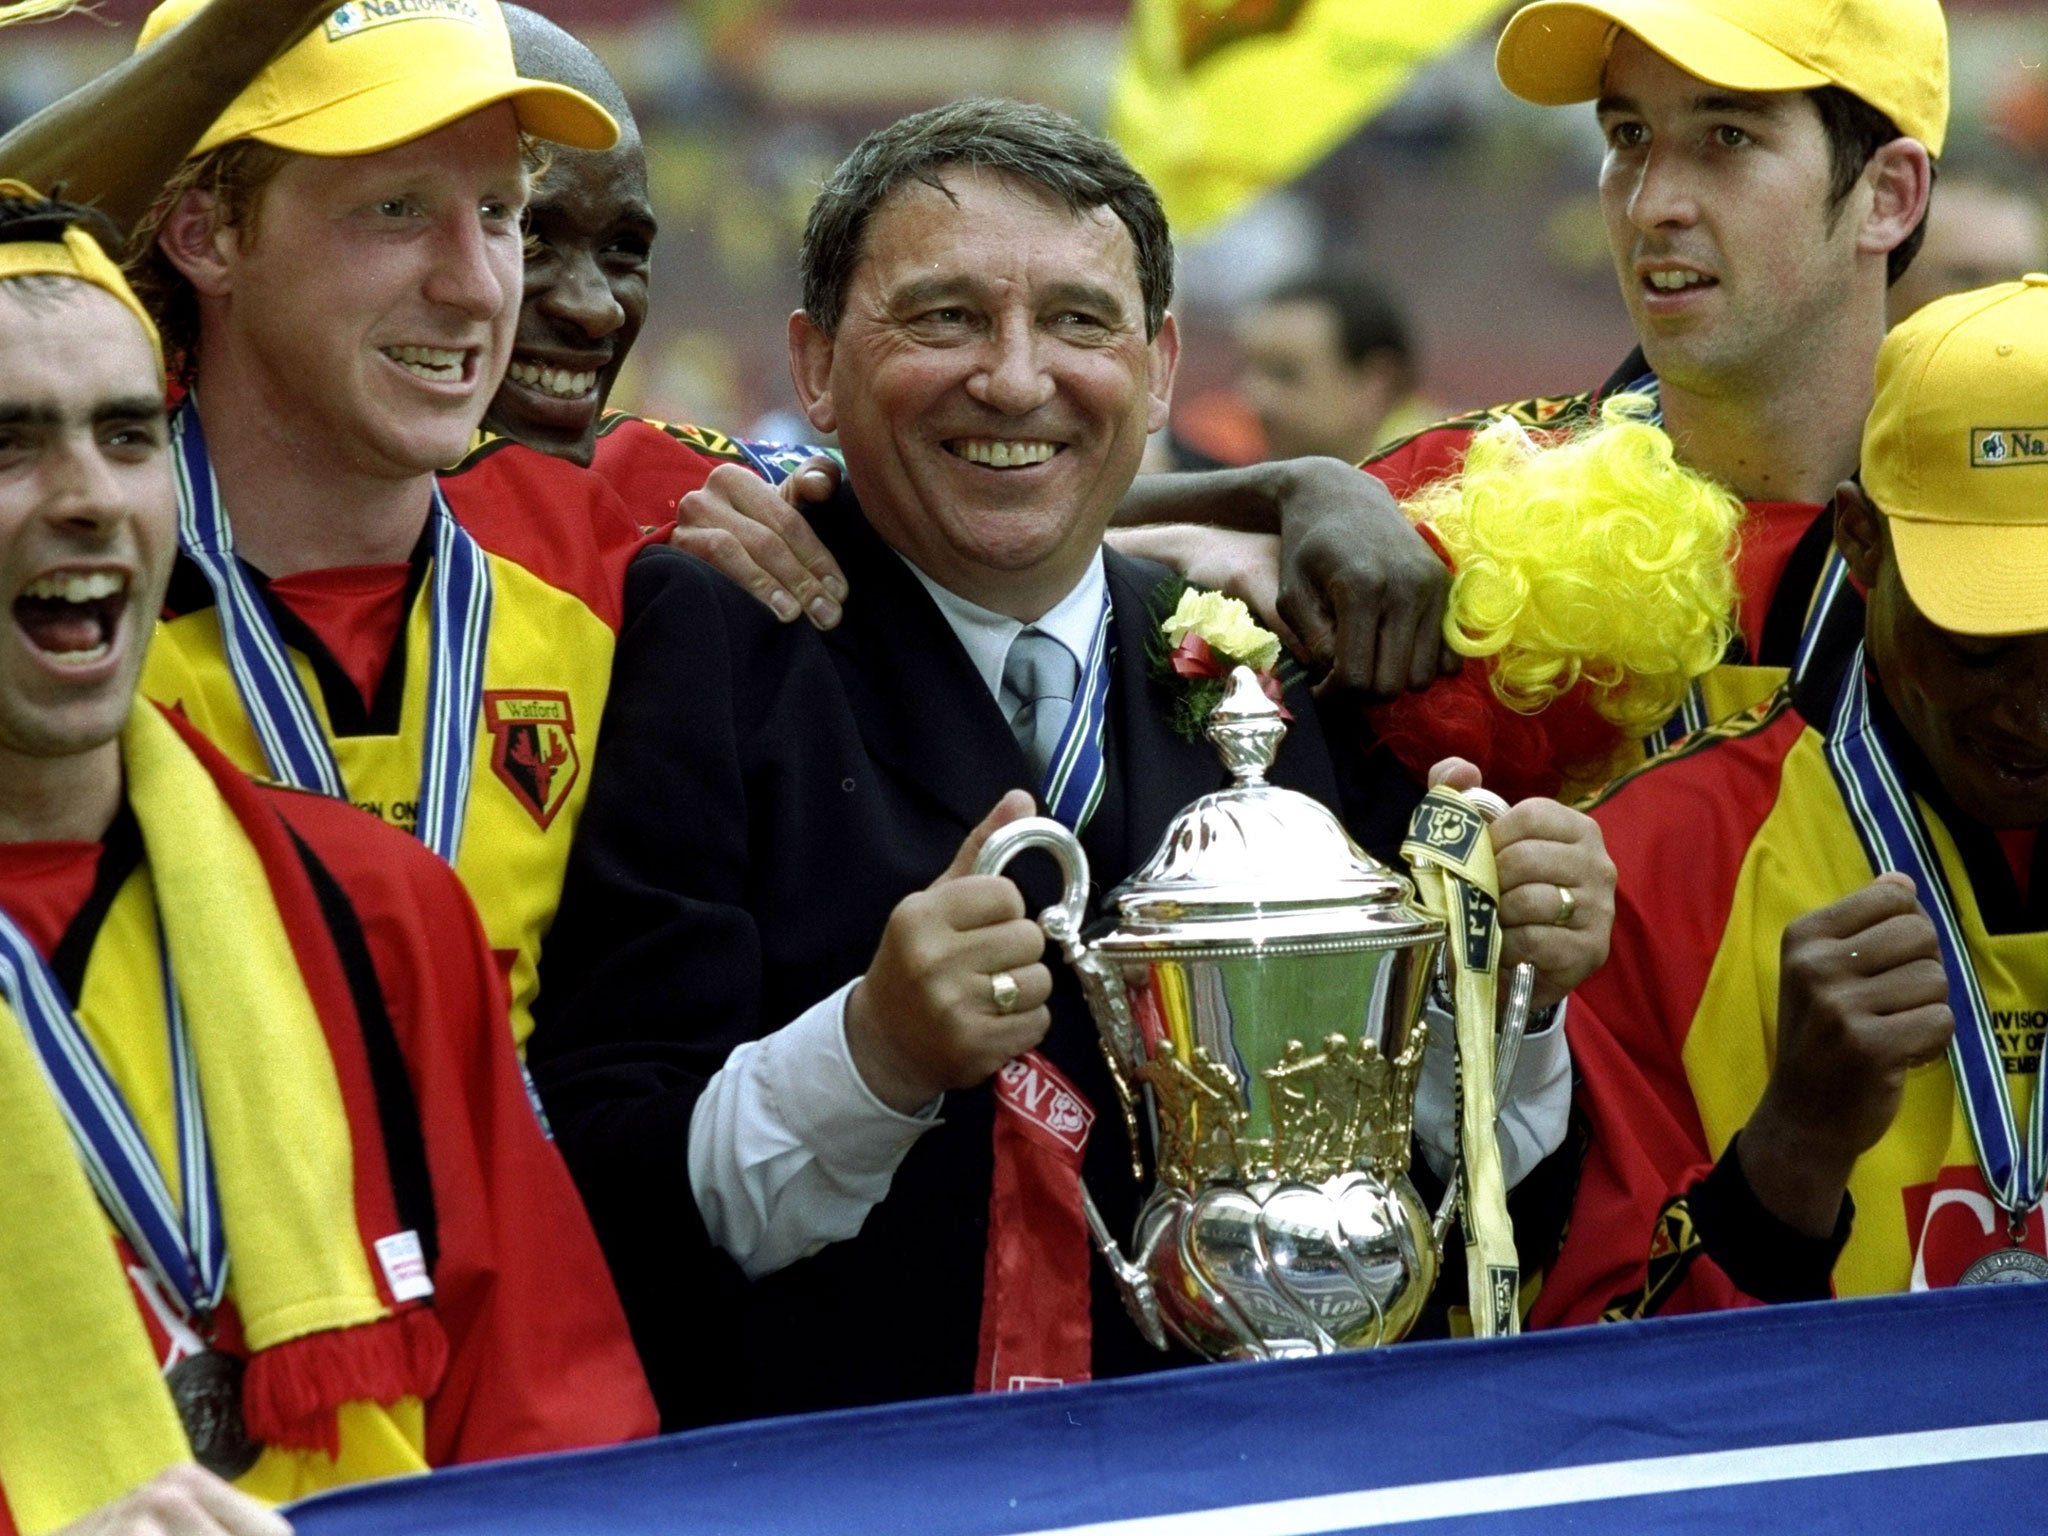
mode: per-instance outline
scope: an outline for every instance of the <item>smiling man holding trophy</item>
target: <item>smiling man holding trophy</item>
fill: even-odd
[[[1213,1309],[1252,1326],[1206,1331],[1174,1312],[1162,1321],[1209,1356],[1285,1354],[1398,1336],[1407,1317],[1321,1328],[1318,1284],[1349,1283],[1397,1248],[1409,1278],[1367,1307],[1412,1314],[1434,1243],[1404,1185],[1421,1009],[1443,930],[1351,836],[1393,858],[1419,794],[1389,758],[1328,741],[1307,690],[1274,676],[1278,644],[1211,595],[1179,593],[1163,569],[1102,550],[1102,533],[1168,403],[1177,355],[1169,237],[1155,195],[1114,148],[1055,113],[1005,102],[968,102],[911,117],[869,137],[836,172],[812,211],[803,247],[804,307],[790,319],[791,371],[810,422],[843,444],[849,483],[813,520],[863,600],[832,633],[778,625],[741,590],[670,551],[643,555],[629,588],[606,740],[556,927],[530,1057],[562,1146],[592,1208],[669,1425],[952,1392],[1056,1384],[1166,1364],[1134,1261],[1094,1262],[1089,1241],[1132,1235],[1155,1163],[1165,1184],[1314,1184],[1340,1205],[1365,1172],[1386,1192],[1366,1230],[1309,1238],[1303,1263]],[[1590,821],[1547,800],[1508,809],[1474,847],[1478,813],[1447,787],[1417,828],[1443,828],[1442,862],[1499,860],[1500,897],[1470,896],[1475,983],[1526,960],[1537,1009],[1553,1006],[1605,956],[1613,873]],[[1030,790],[1105,888],[1140,870],[1120,920],[1184,909],[1252,926],[1248,946],[1317,930],[1253,987],[1242,968],[1165,955],[1124,998],[1147,1054],[1098,1047],[1103,981],[1046,964],[1038,913],[1061,895],[1047,860],[1024,859],[1012,879],[973,871],[987,838],[1032,810]],[[1505,1182],[1529,1171],[1561,1140],[1569,1061],[1555,1027],[1536,1032],[1505,1087]],[[1272,1060],[1240,1060],[1222,1026],[1236,1012],[1271,1036]],[[1282,1218],[1241,1233],[1245,1273],[1297,1229]],[[1193,1096],[1147,1148],[1136,1127],[1146,1092],[1155,1107]],[[1076,926],[1092,914],[1077,860],[1063,906]],[[1417,1129],[1425,1146],[1448,1140],[1448,1108]],[[1193,1104],[1237,1091],[1236,1120]],[[1236,865],[1212,836],[1227,824],[1240,834]],[[1217,712],[1225,762],[1201,735]]]

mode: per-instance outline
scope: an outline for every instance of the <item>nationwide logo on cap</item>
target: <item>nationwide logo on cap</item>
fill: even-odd
[[[2048,426],[2030,427],[1978,428],[1971,432],[1971,463],[1973,467],[1991,468],[2048,465]]]
[[[455,20],[482,27],[484,22],[473,0],[354,0],[334,10],[324,25],[325,35],[330,42],[338,42],[374,28],[398,22],[427,19]]]

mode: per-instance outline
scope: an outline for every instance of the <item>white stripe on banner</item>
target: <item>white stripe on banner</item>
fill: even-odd
[[[2048,1419],[1981,1426],[1807,1442],[1593,1464],[1458,1479],[1044,1529],[1024,1536],[1316,1536],[1412,1522],[1608,1501],[1619,1498],[2048,1454]]]

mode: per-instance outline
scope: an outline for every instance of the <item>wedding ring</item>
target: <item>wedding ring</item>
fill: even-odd
[[[999,1014],[1008,1014],[1016,1008],[1021,992],[1014,976],[1005,970],[991,975],[989,979],[994,1009]]]
[[[1576,896],[1569,886],[1560,885],[1558,889],[1559,899],[1557,912],[1552,921],[1553,926],[1565,927],[1570,926],[1576,910]]]

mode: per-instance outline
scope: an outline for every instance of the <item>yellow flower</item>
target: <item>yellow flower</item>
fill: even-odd
[[[1197,635],[1222,656],[1262,672],[1272,669],[1280,657],[1281,645],[1278,637],[1255,621],[1246,605],[1240,600],[1218,592],[1189,588],[1183,592],[1175,611],[1161,626],[1170,643],[1178,646],[1189,632]]]

